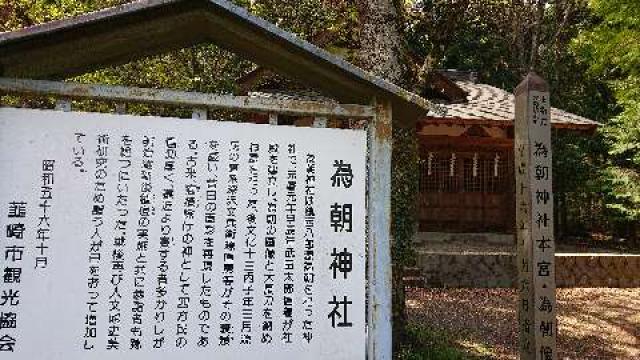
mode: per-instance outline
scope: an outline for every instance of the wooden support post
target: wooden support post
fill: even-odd
[[[519,295],[518,314],[520,360],[553,360],[557,359],[556,348],[557,323],[556,319],[555,278],[555,250],[553,209],[551,135],[549,93],[547,84],[537,75],[531,72],[515,90],[515,137],[516,205],[518,288]]]
[[[119,102],[155,104],[177,106],[201,107],[206,108],[236,110],[248,112],[275,113],[296,116],[321,116],[346,119],[368,119],[374,115],[373,107],[356,104],[337,104],[328,102],[295,100],[211,94],[160,89],[155,89],[62,82],[56,82],[41,80],[15,79],[0,77],[0,91],[10,94],[23,95],[48,95],[72,99],[88,99]]]
[[[66,112],[70,112],[72,109],[71,101],[67,99],[60,99],[56,100],[55,110]]]
[[[194,108],[192,112],[192,119],[203,120],[207,120],[208,115],[207,110],[208,109],[202,108]]]
[[[272,125],[278,125],[278,114],[274,113],[270,113],[269,116],[269,124]]]
[[[316,128],[326,128],[327,126],[328,121],[326,117],[316,117],[314,118],[313,127]]]
[[[127,107],[126,103],[116,103],[115,106],[115,113],[119,115],[123,115],[127,113],[126,112]]]
[[[368,261],[368,332],[367,359],[372,360],[392,360],[392,328],[391,324],[392,310],[392,297],[391,232],[391,165],[392,143],[392,107],[390,102],[386,100],[378,100],[374,102],[375,114],[368,126],[368,174],[367,207]]]

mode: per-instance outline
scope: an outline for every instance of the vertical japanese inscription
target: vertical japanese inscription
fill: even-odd
[[[143,348],[143,329],[146,327],[144,323],[145,317],[146,284],[147,274],[150,271],[149,266],[149,256],[148,252],[150,240],[150,228],[151,220],[155,215],[153,185],[154,169],[155,167],[153,157],[155,150],[155,137],[145,135],[142,139],[142,164],[140,172],[140,182],[139,201],[137,215],[135,250],[133,264],[134,270],[133,285],[132,306],[131,310],[132,316],[132,325],[130,329],[131,336],[129,346],[133,350],[139,350]]]
[[[247,199],[246,208],[247,212],[243,246],[243,253],[244,257],[243,270],[242,307],[242,319],[240,343],[244,345],[249,345],[253,343],[254,339],[254,308],[256,304],[255,274],[256,270],[256,258],[258,255],[256,251],[258,240],[258,229],[259,213],[261,205],[260,200],[260,180],[261,178],[259,170],[260,158],[260,144],[251,142],[249,145],[247,188],[249,189]]]
[[[90,210],[91,221],[92,225],[88,240],[89,247],[88,262],[87,293],[85,319],[84,344],[84,350],[91,350],[95,348],[98,329],[98,309],[100,298],[99,286],[100,284],[100,271],[102,255],[102,249],[104,242],[103,233],[105,226],[104,214],[107,201],[106,199],[109,156],[109,144],[110,138],[108,134],[98,134],[96,137],[95,158],[95,166],[92,179],[93,183],[92,204]]]
[[[114,220],[114,235],[112,239],[112,249],[110,257],[111,273],[109,284],[111,289],[108,299],[109,307],[106,350],[117,350],[121,348],[121,342],[123,322],[123,287],[125,280],[125,261],[126,255],[125,245],[127,241],[128,232],[129,200],[129,185],[131,180],[132,156],[132,138],[127,135],[122,135],[120,139],[117,168],[117,190],[115,204],[116,214]]]
[[[18,328],[18,311],[20,303],[20,289],[22,281],[23,259],[25,249],[24,242],[24,235],[26,228],[25,221],[27,214],[27,202],[20,200],[15,200],[8,203],[6,232],[4,233],[6,242],[3,251],[3,284],[2,293],[0,297],[0,353],[11,352],[15,351],[19,340],[16,331]]]
[[[176,207],[176,193],[178,150],[178,143],[176,138],[168,135],[162,142],[162,170],[160,205],[159,213],[160,221],[160,232],[157,253],[157,273],[155,281],[155,299],[154,306],[152,348],[157,349],[164,348],[167,343],[168,331],[167,324],[170,311],[169,290],[172,284],[169,280],[169,274],[171,269],[169,259],[172,247],[176,246],[176,231],[173,225],[173,220]]]
[[[330,213],[330,224],[333,232],[339,234],[338,238],[341,240],[339,247],[334,247],[330,255],[332,259],[329,269],[332,273],[332,278],[336,281],[346,281],[350,272],[353,270],[353,258],[349,243],[352,239],[350,235],[353,231],[353,204],[349,203],[340,203],[336,202],[331,206]],[[340,294],[337,297],[334,293],[331,300],[327,303],[330,305],[330,311],[327,317],[330,319],[332,328],[341,328],[352,327],[353,323],[348,319],[349,309],[353,303],[348,296]],[[335,194],[338,199],[341,194],[349,191],[353,184],[354,177],[351,164],[347,163],[343,160],[335,160],[333,164],[334,172],[331,178],[331,187],[335,190]]]
[[[218,194],[218,174],[220,159],[220,145],[218,141],[214,140],[207,141],[206,158],[206,180],[204,192],[205,196],[204,201],[204,232],[202,248],[201,281],[199,295],[200,311],[198,315],[198,324],[200,333],[199,338],[197,343],[198,347],[205,348],[209,346],[211,342],[211,332],[213,316],[213,290],[215,254],[215,245],[218,214],[217,204]]]
[[[529,75],[516,91],[516,131],[515,135],[516,157],[517,244],[518,250],[518,285],[519,295],[518,312],[520,343],[521,359],[552,360],[557,359],[555,344],[557,325],[555,311],[555,288],[553,210],[551,140],[551,131],[549,95],[543,80],[534,75]]]
[[[262,326],[261,343],[266,344],[273,344],[273,339],[275,308],[275,274],[277,237],[279,234],[277,226],[278,224],[278,182],[280,178],[279,173],[280,169],[279,162],[280,149],[278,143],[268,143],[268,156],[266,170],[267,174],[266,195],[267,207],[265,217],[266,224],[265,229],[264,245],[263,294],[264,300],[262,314]]]
[[[314,323],[313,319],[314,311],[314,287],[316,274],[314,265],[315,253],[315,229],[317,221],[316,218],[316,167],[316,155],[311,153],[306,153],[304,199],[304,263],[303,267],[304,295],[302,303],[304,311],[304,317],[302,323],[302,337],[309,344],[313,338]]]
[[[184,174],[186,182],[183,189],[184,193],[182,231],[180,251],[181,256],[178,282],[179,290],[177,308],[176,340],[175,344],[176,348],[183,348],[187,346],[189,342],[189,330],[188,323],[191,307],[191,302],[193,295],[191,288],[193,286],[192,271],[194,266],[193,253],[196,231],[196,212],[199,205],[199,201],[200,187],[198,182],[199,176],[197,167],[199,160],[199,143],[197,139],[189,139],[187,142],[186,166]]]
[[[54,159],[42,160],[42,167],[40,193],[38,206],[40,214],[39,213],[36,235],[36,254],[34,266],[37,269],[43,270],[47,268],[49,263],[48,251],[51,238],[51,231],[50,216],[53,200],[53,189],[55,181],[54,177],[55,163]]]
[[[252,125],[161,119],[133,121],[126,116],[0,109],[0,171],[15,174],[0,185],[0,200],[6,207],[0,219],[2,230],[2,282],[0,286],[0,349],[10,359],[23,360],[51,356],[77,360],[88,357],[154,359],[167,351],[201,360],[212,357],[229,360],[240,357],[275,359],[311,358],[364,359],[364,328],[365,280],[364,223],[365,138],[361,132],[326,129],[271,128]],[[4,156],[29,143],[35,151]],[[307,142],[310,130],[321,142]],[[48,130],[42,132],[24,131],[37,127]]]
[[[283,312],[284,318],[282,325],[281,341],[287,345],[293,342],[294,306],[294,299],[295,283],[294,278],[296,253],[295,249],[296,241],[296,229],[297,195],[296,191],[298,186],[297,168],[298,160],[296,148],[296,144],[290,143],[287,147],[287,156],[288,162],[286,188],[285,213],[285,238],[283,280],[283,302],[284,308]]]
[[[239,175],[241,144],[236,140],[231,140],[228,145],[228,154],[227,185],[225,193],[225,214],[224,237],[222,284],[223,288],[220,296],[222,301],[222,310],[220,314],[219,342],[218,346],[230,346],[234,340],[233,315],[233,293],[236,274],[236,244],[238,231],[239,189]]]

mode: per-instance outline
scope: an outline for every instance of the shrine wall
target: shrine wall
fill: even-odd
[[[512,254],[439,254],[418,252],[417,257],[416,281],[413,285],[431,288],[467,288],[471,287],[488,288],[503,288],[514,287],[516,276],[516,256]],[[556,254],[556,283],[558,287],[612,287],[617,288],[640,287],[640,255],[590,254],[586,255],[574,254]]]

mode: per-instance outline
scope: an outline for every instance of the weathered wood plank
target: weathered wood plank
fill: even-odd
[[[269,124],[272,125],[278,125],[278,114],[274,113],[270,113],[269,116]]]
[[[218,108],[229,109],[247,112],[263,112],[302,116],[322,116],[340,118],[355,118],[364,119],[371,118],[375,113],[371,106],[363,105],[281,99],[225,95],[178,91],[172,90],[85,84],[39,80],[0,78],[0,91],[12,94],[47,95],[78,99],[87,99],[124,102],[156,104],[180,106]]]
[[[127,108],[127,107],[126,103],[117,103],[115,106],[115,113],[119,115],[123,115],[126,114]]]
[[[203,108],[194,108],[192,112],[192,119],[201,120],[207,120],[208,116],[208,114],[207,109]]]
[[[551,132],[549,93],[546,83],[535,74],[531,74],[516,88],[515,156],[516,182],[516,218],[518,282],[517,286],[519,294],[518,309],[518,324],[520,344],[520,360],[553,360],[557,358],[556,347],[557,323],[556,319],[555,276],[555,250],[553,210],[552,177]]]
[[[391,254],[391,165],[392,143],[392,106],[390,102],[378,100],[375,104],[376,115],[368,125],[368,148],[369,154],[368,167],[367,211],[368,255],[368,285],[369,289],[368,308],[368,337],[367,358],[373,360],[392,360],[392,329],[391,325],[392,309],[392,277]]]
[[[66,99],[59,99],[56,101],[55,108],[56,110],[66,112],[70,112],[72,109],[72,105],[70,100]]]
[[[328,119],[325,117],[315,117],[313,123],[313,127],[318,128],[326,128],[328,123]]]

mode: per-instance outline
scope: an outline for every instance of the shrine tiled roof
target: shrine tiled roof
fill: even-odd
[[[452,103],[442,102],[437,104],[438,109],[430,111],[427,116],[429,120],[447,123],[448,122],[466,122],[489,123],[496,125],[511,126],[514,119],[514,94],[487,84],[475,83],[471,81],[455,81],[455,84],[467,93],[466,101]],[[594,129],[601,124],[597,122],[557,108],[551,107],[551,120],[555,127],[582,129],[586,130]]]

